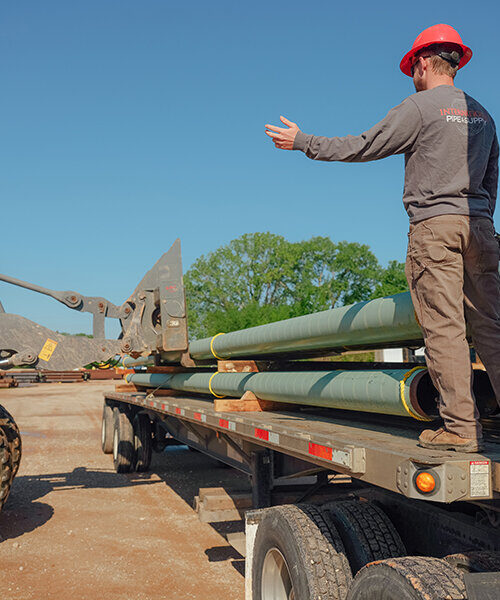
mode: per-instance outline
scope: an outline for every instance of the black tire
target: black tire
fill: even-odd
[[[12,465],[9,441],[2,428],[0,428],[0,512],[9,495],[13,479],[12,472]]]
[[[252,572],[253,600],[269,600],[276,597],[276,589],[285,589],[287,597],[291,597],[291,589],[296,600],[345,600],[352,577],[341,540],[337,533],[328,527],[317,507],[305,504],[279,506],[266,509],[257,530],[253,555]],[[277,584],[273,583],[275,578],[279,580]]]
[[[114,410],[112,405],[105,399],[103,406],[102,420],[101,435],[101,443],[102,451],[106,454],[111,454],[113,451],[113,443],[114,421]]]
[[[145,472],[149,470],[152,456],[152,430],[150,418],[145,414],[136,414],[133,421],[135,460],[135,470],[138,472]]]
[[[441,559],[426,557],[402,557],[368,564],[359,571],[354,579],[346,599],[350,600],[466,600],[467,596],[462,573]]]
[[[450,565],[467,573],[472,573],[495,572],[500,571],[500,552],[486,551],[470,551],[468,552],[458,553],[446,556],[444,558]]]
[[[371,502],[355,500],[343,500],[325,504],[321,509],[326,521],[336,527],[344,545],[353,574],[357,573],[361,568],[372,561],[405,556],[407,551],[397,531],[387,515],[377,506]]]
[[[130,472],[135,466],[135,459],[134,436],[133,427],[129,412],[119,408],[114,411],[113,449],[113,459],[115,471],[118,473]]]
[[[16,475],[20,465],[22,454],[22,443],[19,429],[13,417],[4,407],[0,405],[0,426],[3,430],[9,443],[11,458],[12,480]]]
[[[154,452],[158,453],[162,453],[168,445],[172,445],[172,442],[179,443],[172,439],[166,431],[160,424],[158,421],[154,421],[152,428],[152,448]]]

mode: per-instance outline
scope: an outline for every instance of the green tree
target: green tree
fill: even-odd
[[[405,273],[405,264],[394,260],[389,263],[387,268],[382,270],[380,281],[373,293],[372,298],[377,298],[391,295],[402,292],[408,291],[408,285]]]
[[[185,281],[191,333],[197,337],[232,331],[326,309],[340,305],[370,298],[380,281],[381,268],[376,258],[366,245],[345,242],[335,243],[328,237],[315,237],[305,241],[293,243],[278,235],[269,233],[246,234],[196,261],[186,273]]]
[[[335,302],[331,305],[345,305],[369,299],[373,293],[380,280],[381,268],[377,259],[367,245],[342,241],[337,246],[337,254],[335,262],[336,273],[335,278]]]
[[[294,261],[289,251],[289,243],[281,236],[269,233],[256,233],[243,235],[209,254],[198,258],[188,271],[184,278],[188,305],[190,329],[197,336],[220,331],[230,331],[240,328],[289,317],[288,303],[288,290],[295,275],[293,271]]]

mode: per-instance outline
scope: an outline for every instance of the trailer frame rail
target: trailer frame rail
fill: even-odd
[[[183,395],[156,396],[151,392],[107,392],[104,397],[111,402],[124,402],[152,412],[163,421],[168,432],[190,445],[198,446],[196,438],[213,431],[219,440],[230,438],[234,454],[241,454],[229,463],[249,473],[248,457],[252,452],[267,449],[293,457],[311,466],[311,472],[317,467],[348,475],[363,482],[379,486],[407,497],[445,503],[457,501],[486,501],[500,498],[500,452],[497,444],[487,443],[484,454],[459,453],[450,451],[442,452],[420,448],[417,444],[418,430],[402,424],[395,419],[367,424],[366,420],[350,413],[339,416],[337,411],[314,410],[287,412],[216,412],[210,399]],[[417,475],[423,471],[431,472],[438,484],[431,494],[421,493],[415,483]],[[185,434],[179,434],[172,418],[182,423]]]

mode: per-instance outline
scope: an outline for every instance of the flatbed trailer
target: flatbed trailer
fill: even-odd
[[[31,366],[54,370],[68,369],[113,358],[117,352],[150,365],[146,379],[139,376],[104,396],[102,450],[112,454],[117,472],[147,471],[153,450],[162,451],[171,437],[248,474],[252,483],[251,508],[245,514],[246,600],[500,600],[500,433],[498,416],[485,419],[486,445],[481,455],[421,449],[416,442],[423,423],[412,420],[437,416],[437,394],[431,394],[434,416],[424,411],[417,396],[424,376],[421,365],[405,364],[403,372],[380,375],[389,366],[372,363],[368,373],[337,377],[327,404],[317,393],[328,387],[315,376],[304,386],[305,370],[334,369],[332,361],[317,365],[303,359],[337,355],[347,350],[370,350],[393,347],[415,348],[424,343],[409,293],[359,303],[191,342],[189,337],[180,245],[177,239],[119,307],[102,297],[88,297],[74,291],[56,291],[0,274],[1,280],[50,296],[72,309],[93,315],[93,339],[60,335],[22,317],[0,311],[0,367]],[[0,502],[6,498],[20,458],[20,437],[8,417],[9,437],[0,438]],[[105,339],[105,317],[119,319],[122,331],[119,340]],[[222,398],[221,382],[231,379],[236,372],[239,384],[230,388],[229,404],[215,404],[211,396]],[[475,390],[479,411],[483,395],[491,416],[497,408],[493,391]],[[243,389],[247,374],[273,382],[269,389]],[[178,388],[173,379],[183,379],[185,374],[206,383]],[[150,374],[181,374],[163,377],[157,389]],[[286,506],[277,491],[288,483]],[[368,367],[351,365],[335,367],[344,370]],[[292,398],[290,389],[303,390]],[[330,370],[329,382],[338,376]],[[245,402],[249,393],[254,406]]]
[[[144,454],[144,422],[149,422],[157,450],[162,448],[160,431],[251,476],[252,508],[246,514],[246,600],[290,598],[308,600],[323,591],[322,598],[464,598],[500,598],[500,447],[496,419],[485,422],[486,444],[481,454],[429,450],[419,447],[416,440],[423,425],[403,418],[337,410],[299,407],[290,411],[216,412],[211,398],[161,391],[142,390],[105,393],[103,417],[103,450],[113,450],[116,470],[123,470],[123,455],[133,471],[132,447]],[[298,488],[294,505],[275,506],[277,484],[305,477],[315,476],[314,483]],[[314,538],[316,549],[334,554],[332,576],[323,565],[308,572],[306,563],[297,570],[297,561],[316,561],[315,550],[306,545]],[[380,595],[379,569],[385,567],[384,578],[404,587],[396,596]],[[416,478],[421,474],[431,475],[435,487],[426,493],[419,489]],[[339,486],[328,482],[331,473],[348,475],[351,483]],[[307,503],[307,498],[321,489],[322,507]],[[282,521],[297,524],[281,540]],[[278,538],[264,535],[275,523]],[[367,581],[356,584],[364,570]],[[375,561],[382,561],[373,575]],[[371,566],[355,573],[369,561]],[[371,595],[363,595],[369,587]]]

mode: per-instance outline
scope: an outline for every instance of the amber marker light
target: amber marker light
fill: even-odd
[[[419,491],[426,494],[434,491],[436,486],[436,482],[434,477],[431,473],[425,472],[421,472],[416,476],[415,483]]]

